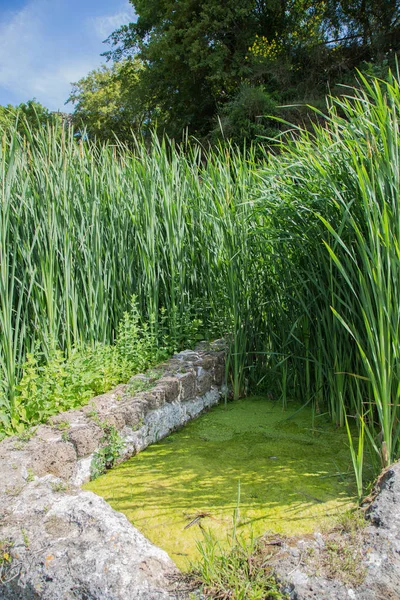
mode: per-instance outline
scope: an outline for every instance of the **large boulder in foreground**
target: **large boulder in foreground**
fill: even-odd
[[[1,551],[3,584],[0,588],[0,598],[7,600],[31,599],[56,600],[164,600],[186,597],[176,589],[175,578],[178,572],[176,566],[166,553],[149,542],[122,514],[115,511],[101,498],[90,492],[74,489],[67,489],[63,481],[52,476],[47,476],[28,485],[2,509],[6,525],[2,527]],[[13,540],[13,547],[7,547],[7,540]]]
[[[275,558],[275,570],[291,600],[400,600],[400,461],[382,472],[365,512],[367,526],[358,528],[356,532],[351,531],[351,521],[342,531],[314,535],[307,539],[297,540],[285,540]]]

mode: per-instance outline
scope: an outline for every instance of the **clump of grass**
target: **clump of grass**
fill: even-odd
[[[268,558],[262,550],[262,545],[253,536],[246,540],[240,535],[233,535],[229,540],[227,549],[220,543],[211,530],[203,530],[203,540],[198,543],[198,548],[201,558],[192,571],[191,578],[193,584],[201,587],[202,592],[206,598],[216,598],[220,600],[282,600],[288,597],[282,593],[271,567],[268,563]]]
[[[190,578],[193,584],[201,586],[202,592],[206,598],[217,598],[221,600],[283,600],[288,597],[282,593],[280,585],[274,575],[274,571],[269,562],[269,557],[265,552],[265,548],[261,539],[255,538],[251,530],[249,536],[245,536],[237,531],[240,521],[240,500],[241,488],[239,480],[237,504],[234,511],[232,532],[228,537],[226,545],[222,545],[211,529],[206,530],[199,524],[204,538],[196,544],[200,554],[200,560],[193,566]]]

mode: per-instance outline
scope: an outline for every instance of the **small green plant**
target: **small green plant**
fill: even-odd
[[[27,471],[27,476],[26,480],[28,483],[33,481],[35,478],[35,474],[31,468],[28,468]]]
[[[61,481],[51,482],[51,487],[54,493],[55,492],[63,492],[67,490],[68,489],[68,485],[64,482],[60,480]]]
[[[36,433],[37,427],[29,427],[17,435],[17,439],[21,442],[28,442],[34,435]]]
[[[67,421],[61,421],[54,427],[57,429],[61,431],[65,430],[70,428],[70,423]]]
[[[14,497],[18,496],[22,491],[24,487],[24,485],[15,485],[13,486],[7,487],[5,491],[6,495]]]
[[[140,378],[135,378],[129,382],[127,389],[128,393],[134,395],[134,394],[139,392],[146,391],[152,387],[152,385],[148,379]]]
[[[91,409],[91,410],[87,412],[87,417],[92,419],[96,424],[99,422],[99,414],[97,410],[95,409]]]
[[[115,427],[106,423],[102,423],[101,426],[103,427],[104,433],[101,442],[101,447],[94,455],[91,465],[91,478],[92,480],[97,478],[107,470],[113,467],[116,461],[120,456],[124,446],[124,443]]]
[[[237,529],[240,523],[240,483],[239,481],[237,503],[234,511],[232,532],[228,537],[226,545],[221,544],[211,529],[206,530],[199,524],[204,537],[197,545],[201,557],[199,562],[192,566],[191,574],[193,583],[201,586],[202,592],[206,598],[217,598],[221,600],[283,600],[288,597],[283,593],[274,575],[274,571],[269,562],[260,539],[254,537],[253,533],[247,538],[242,534],[237,534]]]
[[[22,528],[21,531],[21,532],[23,539],[24,545],[27,547],[25,548],[29,548],[30,544],[30,541],[26,530]]]
[[[2,539],[0,542],[0,584],[4,584],[12,577],[13,563],[12,549],[13,547],[13,541],[9,539]]]

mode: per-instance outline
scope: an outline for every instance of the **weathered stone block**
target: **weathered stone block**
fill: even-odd
[[[103,430],[94,423],[88,423],[88,424],[77,427],[67,431],[68,439],[74,446],[78,457],[83,457],[88,455],[97,450],[101,439],[103,435]]]
[[[199,360],[194,363],[195,368],[196,367],[201,367],[206,370],[212,370],[217,363],[217,358],[212,356],[213,355],[203,355]]]
[[[202,370],[198,376],[197,378],[196,385],[196,391],[198,396],[202,396],[211,389],[212,384],[213,380],[212,376],[209,372],[205,371]]]
[[[179,380],[177,377],[173,377],[167,376],[159,379],[157,383],[157,387],[162,387],[165,391],[165,402],[172,402],[178,399],[179,395],[180,388],[179,384]]]
[[[114,406],[118,405],[118,403],[123,396],[126,390],[127,386],[123,384],[121,384],[109,392],[98,396],[91,399],[87,406],[83,407],[81,411],[86,414],[95,411],[98,413],[100,419],[105,419],[108,415]]]
[[[199,360],[200,355],[198,354],[200,353],[190,350],[184,350],[179,353],[174,355],[173,358],[181,361],[188,362],[193,362]]]
[[[153,410],[158,408],[165,404],[165,391],[161,386],[160,388],[156,386],[156,387],[150,390],[145,392],[141,392],[135,396],[141,401],[145,401],[147,405],[147,410]]]
[[[29,467],[36,476],[43,476],[47,474],[51,474],[66,480],[70,479],[73,476],[76,466],[77,455],[74,447],[71,443],[65,442],[48,442],[44,443],[37,438],[35,438],[28,443],[27,451],[29,449]]]
[[[180,393],[180,399],[183,401],[196,397],[196,378],[193,372],[188,372],[178,375],[180,383],[181,392]]]
[[[117,414],[122,418],[125,425],[134,429],[137,427],[143,418],[145,413],[147,409],[147,403],[142,401],[135,396],[129,399],[129,401],[124,400],[113,412],[113,414]]]
[[[213,380],[215,385],[220,386],[225,382],[225,366],[222,364],[217,364],[214,369],[213,376]]]

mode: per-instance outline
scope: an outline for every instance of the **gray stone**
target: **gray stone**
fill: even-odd
[[[123,441],[119,462],[126,459],[179,428],[219,401],[220,389],[212,386],[215,370],[220,364],[220,355],[215,358],[207,352],[184,351],[157,369],[157,380],[151,389],[135,394],[129,386],[122,385],[107,393],[92,399],[87,406],[51,417],[48,425],[38,427],[22,438],[16,437],[0,441],[0,540],[11,540],[12,561],[6,570],[0,565],[1,576],[0,599],[9,600],[115,600],[124,599],[150,600],[185,599],[188,595],[171,583],[169,576],[178,572],[166,553],[150,544],[121,514],[117,513],[103,500],[76,487],[89,480],[92,460],[103,443],[104,425],[114,425]],[[136,377],[147,386],[151,381],[150,375]]]
[[[13,507],[2,535],[15,541],[11,553],[13,558],[8,573],[2,573],[9,582],[0,587],[0,598],[4,600],[15,600],[19,598],[40,598],[44,600],[75,600],[79,599],[114,600],[167,600],[181,597],[171,578],[178,573],[177,568],[165,552],[152,544],[121,514],[113,510],[104,500],[92,493],[78,490],[57,493],[54,500],[54,490],[61,482],[49,476],[37,482],[29,484]]]
[[[179,378],[181,391],[180,396],[181,401],[183,401],[194,398],[196,395],[196,379],[195,374],[191,372],[183,373],[177,375]]]
[[[179,395],[180,388],[179,384],[179,380],[177,377],[167,376],[162,378],[157,381],[157,387],[162,387],[165,391],[165,402],[172,402],[178,399]]]
[[[211,374],[200,367],[199,370],[200,371],[197,377],[196,386],[196,395],[202,396],[212,388],[213,378]]]
[[[104,432],[101,428],[94,423],[88,423],[69,429],[66,433],[68,440],[72,443],[75,448],[77,456],[80,458],[88,455],[94,452],[98,447]]]
[[[166,395],[164,387],[159,387],[157,386],[146,392],[141,392],[135,396],[143,401],[147,403],[148,410],[152,410],[156,409],[165,404],[165,399]]]
[[[325,577],[320,573],[314,573],[305,557],[310,550],[313,564],[320,564],[320,556],[324,551],[325,543],[324,536],[329,534],[317,534],[311,539],[297,541],[295,551],[289,547],[283,548],[275,565],[276,572],[291,600],[344,600],[348,599],[365,600],[400,600],[400,556],[399,552],[400,524],[400,463],[399,461],[382,473],[375,487],[374,498],[366,512],[366,517],[373,524],[363,530],[361,545],[361,558],[357,568],[365,572],[364,581],[357,586],[347,585],[341,581]]]
[[[213,376],[213,381],[215,385],[220,386],[224,384],[225,380],[225,366],[220,364],[217,364],[214,369]]]
[[[27,467],[31,470],[34,475],[43,476],[47,474],[51,474],[64,479],[69,480],[74,474],[76,466],[77,455],[74,446],[68,442],[60,442],[42,441],[37,438],[33,438],[27,445],[26,452],[28,456]]]

